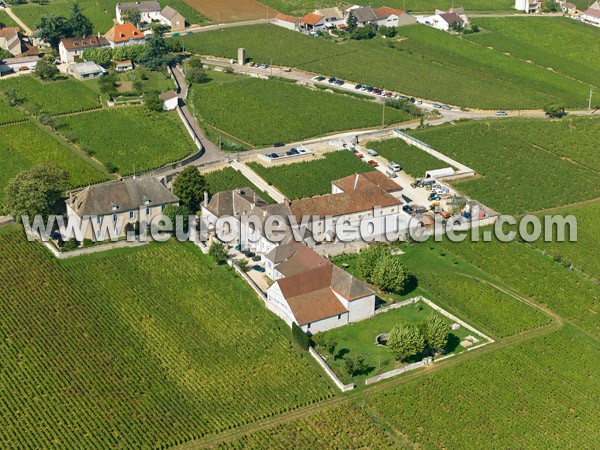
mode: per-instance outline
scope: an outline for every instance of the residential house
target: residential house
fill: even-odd
[[[176,10],[170,6],[165,6],[160,13],[160,19],[161,23],[165,25],[170,27],[172,32],[178,32],[184,30],[186,21],[184,17]]]
[[[581,20],[589,24],[596,26],[600,26],[600,0],[594,3],[585,11],[580,16]]]
[[[117,3],[116,6],[116,20],[118,24],[123,24],[127,22],[123,17],[123,12],[131,10],[138,10],[140,13],[141,21],[147,23],[154,21],[160,21],[161,17],[161,9],[158,1],[135,1],[137,2]]]
[[[0,76],[6,75],[12,73],[16,73],[22,71],[33,70],[40,59],[38,55],[29,56],[12,58],[0,60]]]
[[[4,27],[0,29],[0,48],[9,52],[14,56],[20,55],[22,52],[22,47],[21,40],[19,34],[20,30],[19,27]]]
[[[86,36],[70,38],[62,38],[59,44],[59,51],[60,61],[64,64],[68,64],[76,62],[82,59],[84,51],[89,49],[104,48],[109,48],[110,44],[106,38],[99,36]]]
[[[469,24],[469,21],[464,19],[456,13],[444,13],[440,14],[436,14],[431,16],[417,16],[417,22],[421,23],[443,31],[449,31],[455,23],[463,27]]]
[[[103,76],[107,72],[104,68],[95,63],[91,61],[87,61],[83,62],[77,63],[72,63],[67,66],[67,73],[72,76],[81,81],[86,80],[98,78]]]
[[[163,107],[164,110],[173,110],[177,107],[178,103],[178,98],[177,94],[174,90],[170,90],[165,92],[164,92],[159,95],[159,98],[164,102]]]
[[[379,19],[372,8],[366,7],[360,7],[351,9],[352,14],[354,15],[357,21],[357,27],[363,27],[368,24],[377,25]],[[346,21],[348,18],[348,13],[346,16]]]
[[[131,60],[124,60],[120,61],[114,60],[115,66],[115,71],[118,72],[123,72],[133,70],[134,66]]]
[[[90,186],[84,189],[70,193],[66,202],[67,218],[80,222],[89,217],[91,222],[87,228],[84,237],[91,240],[106,239],[110,236],[102,224],[115,227],[117,236],[125,236],[127,232],[135,230],[135,224],[139,223],[140,229],[147,228],[155,217],[161,215],[165,205],[178,205],[179,200],[171,191],[155,178],[132,178]]]
[[[292,16],[286,15],[279,12],[275,17],[274,24],[291,30],[298,30],[300,27],[300,19]]]
[[[375,311],[375,293],[361,282],[301,243],[290,243],[276,248],[265,256],[266,265],[272,268],[271,275],[275,281],[267,291],[267,307],[290,325],[295,322],[304,332],[312,334],[325,331],[365,319],[373,316]]]
[[[104,36],[109,43],[111,48],[122,46],[141,44],[145,44],[146,40],[144,34],[131,23],[126,23],[124,24],[115,24]]]
[[[357,229],[362,221],[368,221],[372,224],[371,237],[378,240],[384,236],[385,227],[390,228],[393,223],[394,229],[404,230],[408,223],[408,217],[402,210],[403,202],[401,192],[401,187],[380,172],[376,171],[365,174],[352,175],[332,182],[332,194],[323,195],[294,201],[290,207],[297,223],[301,223],[302,217],[313,216],[318,216],[318,220],[310,221],[307,230],[311,236],[316,236],[327,241],[337,241],[336,225],[339,221]]]
[[[541,10],[541,2],[537,0],[515,0],[515,9],[522,11],[526,13],[539,13]]]
[[[564,13],[570,16],[571,16],[577,13],[577,7],[575,4],[564,1],[560,3],[562,9]]]
[[[319,15],[324,17],[324,26],[327,28],[334,28],[338,27],[342,24],[345,24],[345,18],[343,13],[336,7],[331,8],[325,8],[314,11],[315,14]]]
[[[375,25],[380,26],[395,27],[399,27],[399,19],[406,11],[383,6],[372,10],[377,18]],[[412,16],[407,15],[407,16],[412,18]],[[416,18],[415,21],[416,24]]]
[[[323,16],[313,13],[307,13],[300,21],[300,28],[306,31],[311,32],[315,32],[323,30],[325,27],[325,19]]]

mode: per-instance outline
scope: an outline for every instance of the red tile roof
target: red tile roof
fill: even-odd
[[[298,18],[287,15],[286,14],[278,13],[275,17],[275,19],[292,23],[296,23],[299,19]]]
[[[324,16],[312,13],[308,13],[308,14],[304,16],[301,20],[301,23],[309,25],[313,25],[313,26],[317,24],[322,20],[324,19]]]
[[[126,23],[121,25],[115,24],[105,35],[106,39],[113,42],[117,43],[124,42],[131,40],[141,40],[145,39],[144,34],[139,30],[131,23]]]
[[[109,45],[108,41],[104,37],[90,36],[85,37],[64,38],[60,41],[67,50],[71,50],[80,49],[100,47]]]
[[[375,185],[383,189],[388,192],[393,192],[402,190],[402,187],[382,173],[378,171],[374,171],[353,175],[336,180],[331,183],[345,192],[357,189],[361,189],[362,187]]]
[[[397,15],[398,16],[406,12],[405,10],[401,10],[383,6],[380,7],[373,10],[378,19],[386,18],[393,14]]]

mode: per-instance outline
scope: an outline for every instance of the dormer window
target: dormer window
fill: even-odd
[[[151,200],[149,199],[145,199],[144,202],[145,205],[149,205],[151,204]]]
[[[112,204],[111,207],[112,211],[117,211],[119,209],[118,205],[114,204]]]

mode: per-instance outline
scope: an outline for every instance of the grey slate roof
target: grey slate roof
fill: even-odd
[[[162,10],[161,12],[161,16],[168,20],[172,20],[178,13],[179,15],[178,11],[173,8],[169,6],[165,6]]]
[[[129,2],[117,4],[117,5],[121,11],[132,9],[138,9],[141,13],[156,12],[160,12],[160,5],[158,1],[144,1],[140,2]]]
[[[86,215],[105,215],[134,210],[146,206],[158,206],[178,203],[179,199],[157,179],[151,178],[131,179],[94,185],[72,194],[67,203],[80,218]]]
[[[226,215],[237,217],[245,214],[249,214],[256,207],[266,206],[267,204],[264,200],[251,189],[246,187],[232,190],[219,192],[213,195],[206,207],[210,212],[218,217]]]
[[[364,8],[357,8],[352,11],[358,22],[359,23],[366,23],[372,21],[376,21],[377,17],[372,8],[362,7]]]
[[[349,300],[363,297],[374,293],[372,290],[360,281],[342,269],[334,265],[333,270],[331,284],[331,288]]]

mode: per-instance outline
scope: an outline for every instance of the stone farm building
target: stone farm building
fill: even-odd
[[[139,11],[142,22],[150,23],[154,20],[160,20],[161,7],[158,1],[135,1],[137,2],[117,3],[116,6],[116,21],[120,24],[126,23],[122,16],[123,12],[133,10],[137,10]]]
[[[127,23],[123,24],[115,24],[104,36],[109,43],[111,48],[130,45],[143,44],[146,42],[145,35],[131,23]]]
[[[106,38],[102,36],[82,36],[84,37],[64,38],[60,40],[59,48],[60,61],[64,64],[68,64],[76,62],[82,59],[82,56],[85,50],[99,48],[109,48],[110,44]]]
[[[165,206],[170,205],[178,205],[179,200],[171,191],[155,178],[150,177],[137,179],[133,178],[93,185],[79,191],[71,192],[66,202],[67,217],[79,221],[87,217],[97,224],[111,224],[116,227],[116,235],[125,236],[128,231],[134,231],[136,222],[141,228],[148,227],[154,218],[162,213]],[[94,240],[108,238],[106,230],[94,230],[91,223],[86,230],[85,238]]]

